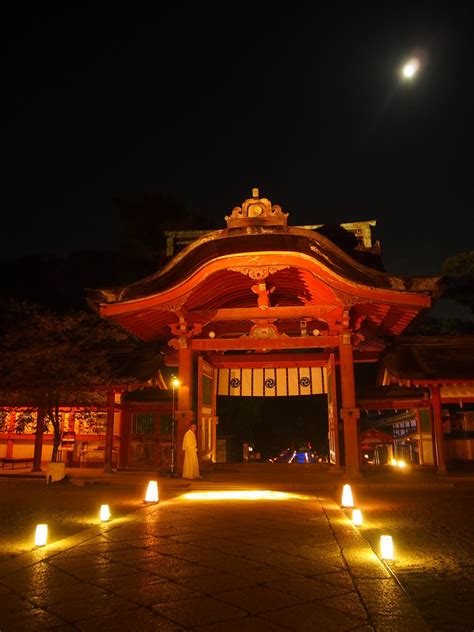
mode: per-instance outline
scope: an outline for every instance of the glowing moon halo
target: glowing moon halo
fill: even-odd
[[[404,79],[410,80],[414,78],[417,74],[419,70],[420,66],[419,60],[415,58],[411,58],[403,65],[401,70],[401,74]]]

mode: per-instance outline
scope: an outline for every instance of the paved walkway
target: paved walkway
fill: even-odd
[[[92,527],[76,535],[0,563],[0,631],[37,630],[171,630],[248,631],[295,630],[428,631],[417,610],[396,581],[388,565],[380,560],[334,499],[333,488],[342,481],[327,474],[315,478],[313,469],[298,469],[272,468],[270,481],[263,476],[256,480],[254,470],[237,467],[211,471],[203,480],[191,482],[180,479],[159,479],[159,486],[174,487],[174,496],[155,505],[146,505],[124,519]],[[141,483],[145,475],[76,473],[76,484],[97,481]]]

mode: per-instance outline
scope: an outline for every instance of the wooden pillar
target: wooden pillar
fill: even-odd
[[[43,444],[43,437],[45,428],[44,423],[45,412],[43,408],[37,408],[37,421],[36,425],[33,464],[32,471],[37,472],[41,471],[42,452]]]
[[[8,435],[7,441],[6,454],[6,458],[13,458],[13,439],[11,435]]]
[[[212,440],[211,444],[212,448],[212,455],[211,459],[212,463],[217,463],[217,426],[219,418],[214,415],[211,419],[211,424]],[[214,411],[215,413],[215,408]]]
[[[445,450],[445,445],[442,421],[441,401],[439,385],[434,386],[430,386],[431,401],[433,421],[434,444],[436,453],[436,461],[439,472],[444,473],[447,471]]]
[[[112,462],[113,440],[114,424],[115,402],[115,394],[113,390],[107,390],[107,416],[106,427],[104,472],[108,473],[112,472]]]
[[[360,411],[356,406],[356,399],[354,377],[353,351],[350,332],[346,332],[340,335],[339,351],[342,401],[341,416],[343,420],[344,439],[345,449],[345,461],[346,473],[348,477],[360,477],[360,461],[358,431],[358,420],[360,415]]]
[[[128,467],[129,463],[130,437],[131,432],[132,416],[129,403],[123,401],[123,395],[122,398],[122,404],[120,416],[121,420],[120,427],[120,436],[119,459],[119,463],[120,467]]]
[[[178,354],[179,362],[178,375],[180,382],[177,395],[177,406],[175,410],[175,452],[176,472],[181,475],[184,462],[184,454],[181,448],[184,435],[187,430],[189,425],[194,419],[194,413],[192,409],[193,379],[193,354],[191,341],[183,337],[180,341],[180,345]]]
[[[15,433],[15,424],[16,412],[10,412],[8,417],[7,424],[7,428],[8,436],[7,440],[6,457],[9,458],[13,458],[13,449]]]

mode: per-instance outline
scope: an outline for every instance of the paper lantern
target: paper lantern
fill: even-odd
[[[157,481],[155,480],[150,480],[148,484],[147,491],[146,490],[145,502],[150,503],[157,503],[159,498]]]
[[[35,545],[38,546],[42,546],[46,545],[47,541],[48,533],[48,525],[46,524],[39,524],[36,526],[35,539]]]
[[[361,510],[357,508],[353,508],[352,515],[352,521],[355,526],[359,526],[362,525],[362,514]]]
[[[351,487],[349,484],[344,484],[342,494],[342,498],[341,507],[344,508],[352,508],[354,505]]]
[[[393,541],[391,535],[381,535],[380,540],[381,558],[385,560],[393,560],[394,556]]]
[[[100,508],[100,519],[102,522],[106,522],[110,519],[111,515],[108,504],[102,504]]]

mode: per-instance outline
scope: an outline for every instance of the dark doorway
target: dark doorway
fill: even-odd
[[[308,446],[322,456],[327,455],[328,445],[327,395],[314,395],[310,396],[286,397],[245,397],[217,396],[217,414],[219,418],[217,429],[217,436],[231,437],[230,460],[236,462],[243,461],[243,444],[247,443],[252,446],[254,454],[260,454],[260,460],[265,461],[290,448],[298,449],[304,445]]]

